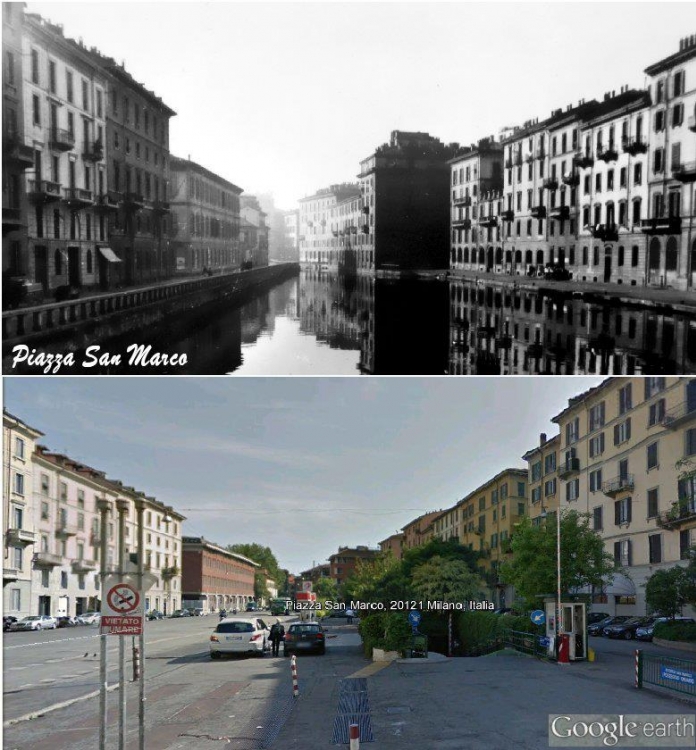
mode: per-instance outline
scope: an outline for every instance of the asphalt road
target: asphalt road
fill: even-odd
[[[159,748],[219,746],[221,736],[230,750],[246,750],[263,746],[263,739],[277,733],[291,710],[292,688],[289,658],[281,657],[228,657],[214,661],[209,658],[208,638],[219,619],[213,616],[146,622],[145,638],[146,712],[146,747],[150,750]],[[4,639],[4,748],[19,750],[95,750],[99,724],[97,696],[77,702],[24,721],[30,713],[39,714],[56,705],[98,691],[99,641],[98,629],[87,626],[39,633],[8,633]],[[334,676],[346,644],[353,655],[360,641],[354,627],[344,634],[340,625],[328,627],[327,656],[301,655],[298,660],[301,685]],[[138,683],[132,683],[131,648],[126,651],[128,750],[137,746]],[[117,747],[118,690],[108,693],[109,747]],[[118,637],[108,637],[109,685],[117,682]],[[259,613],[271,622],[276,619]]]

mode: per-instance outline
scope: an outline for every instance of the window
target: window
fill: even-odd
[[[17,588],[18,589],[10,589],[10,609],[13,611],[21,611],[21,590]]]
[[[32,112],[33,124],[37,126],[41,124],[40,109],[40,101],[38,95],[33,95],[32,100]]]
[[[649,471],[659,466],[658,448],[659,441],[657,441],[647,446],[646,452],[647,462],[647,470]]]
[[[479,499],[479,509],[480,511],[485,509],[485,496]]]
[[[547,455],[544,460],[544,474],[549,474],[556,470],[556,454],[552,453]]]
[[[579,496],[579,479],[576,478],[566,483],[566,501],[570,501],[577,500]]]
[[[653,160],[653,171],[655,174],[662,173],[664,169],[664,149],[660,148],[656,148],[654,153]]]
[[[47,569],[42,569],[41,574],[41,586],[44,588],[48,588],[50,583],[50,571]]]
[[[655,113],[654,128],[655,132],[659,132],[664,130],[665,126],[665,110],[660,110]]]
[[[546,481],[544,485],[544,493],[545,497],[552,496],[556,494],[556,478]]]
[[[647,496],[647,518],[653,518],[657,517],[659,510],[659,492],[658,488],[648,489]]]
[[[649,406],[649,417],[648,426],[654,426],[663,422],[665,414],[665,399],[663,398],[658,400]]]
[[[576,442],[579,438],[579,417],[577,417],[570,422],[566,424],[566,445],[570,445]]]
[[[517,496],[520,497],[525,497],[525,486],[524,482],[518,482],[517,485]]]
[[[589,415],[589,430],[591,432],[603,426],[605,421],[605,402],[603,401],[590,408]]]
[[[500,486],[500,494],[501,500],[503,500],[507,498],[508,494],[508,488],[507,483],[505,483]]]
[[[632,517],[632,498],[627,497],[615,502],[615,525],[620,526],[618,525],[630,524]]]
[[[69,103],[73,103],[73,98],[74,94],[73,89],[73,74],[70,70],[66,70],[66,97]]]
[[[634,185],[642,185],[642,163],[634,164]]]
[[[614,445],[618,445],[629,440],[631,435],[631,419],[629,418],[625,420],[625,421],[614,426]]]
[[[601,491],[602,483],[602,469],[598,469],[590,472],[589,477],[589,487],[591,492],[597,492]]]
[[[15,457],[20,459],[24,459],[25,455],[25,442],[22,438],[16,437],[15,440]]]
[[[39,84],[39,57],[37,49],[31,49],[31,79],[33,84]]]
[[[532,489],[531,497],[532,503],[536,503],[540,501],[541,499],[541,488],[540,486]]]
[[[41,520],[48,520],[49,518],[49,506],[47,502],[43,501],[41,503]]]
[[[491,504],[493,505],[497,505],[498,501],[498,491],[497,489],[492,491],[491,496]]]
[[[676,127],[680,126],[683,122],[684,106],[681,102],[677,104],[672,107],[672,121],[671,123],[672,127]]]
[[[661,534],[656,534],[648,535],[649,549],[649,563],[653,564],[662,562],[661,538]]]
[[[60,500],[64,502],[67,502],[68,498],[67,491],[67,484],[63,482],[60,482]]]
[[[593,509],[593,528],[595,531],[599,531],[603,529],[603,509],[601,506]]]
[[[15,473],[14,478],[14,493],[20,495],[24,495],[24,475],[19,473]]]
[[[602,455],[605,449],[605,436],[604,431],[598,435],[594,437],[589,440],[589,454],[591,458]]]
[[[96,111],[97,117],[102,117],[103,107],[103,95],[101,90],[97,88],[96,93]]]
[[[665,389],[666,378],[662,377],[647,377],[644,379],[645,387],[645,398],[646,400]]]
[[[632,386],[630,383],[619,390],[619,414],[622,415],[632,408]]]
[[[82,106],[85,111],[89,111],[90,107],[89,106],[89,92],[88,83],[86,79],[82,79]]]
[[[696,428],[691,428],[685,431],[685,456],[691,456],[696,455]]]
[[[61,588],[66,589],[68,588],[68,572],[66,571],[61,571],[61,579],[60,584]]]

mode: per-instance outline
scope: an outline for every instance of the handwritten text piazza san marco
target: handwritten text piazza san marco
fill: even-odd
[[[293,603],[291,609],[304,611],[311,610],[344,611],[349,609],[356,611],[404,611],[415,610],[438,611],[464,611],[468,610],[481,611],[492,611],[496,608],[493,602],[484,600],[478,601],[471,600],[467,602],[448,602],[437,600],[391,600],[387,602],[370,602],[359,600],[355,600],[348,602],[327,601],[297,601]]]

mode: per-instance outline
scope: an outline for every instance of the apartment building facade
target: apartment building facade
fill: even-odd
[[[379,542],[380,550],[384,553],[389,552],[397,559],[402,559],[403,554],[404,532],[399,532],[394,534]]]
[[[558,474],[561,509],[573,509],[590,515],[592,527],[603,537],[606,551],[612,555],[622,572],[601,591],[593,591],[593,601],[600,609],[619,614],[645,614],[644,582],[657,570],[682,563],[691,545],[696,524],[696,486],[693,479],[680,479],[683,470],[676,465],[682,459],[696,469],[696,379],[674,377],[609,378],[600,385],[570,400],[568,407],[553,418],[560,431]]]
[[[540,525],[546,517],[558,511],[559,503],[558,461],[559,457],[560,434],[548,439],[546,433],[540,435],[539,445],[525,453],[522,458],[528,463],[528,475],[529,517],[534,525]]]
[[[403,538],[402,543],[402,549],[405,550],[420,546],[428,542],[434,535],[434,524],[437,518],[442,514],[442,510],[428,512],[418,517],[402,527]]]
[[[3,415],[3,525],[5,540],[3,547],[3,612],[19,618],[35,613],[31,606],[32,578],[32,559],[37,540],[34,493],[34,474],[32,466],[32,456],[37,442],[44,434],[4,410]]]
[[[649,127],[648,194],[649,213],[642,224],[648,245],[647,284],[690,289],[696,288],[696,234],[693,227],[696,210],[695,190],[696,178],[696,67],[696,35],[680,39],[678,51],[646,68],[651,98]]]
[[[240,268],[244,259],[241,255],[239,244],[241,188],[191,160],[173,156],[169,159],[171,185],[169,202],[172,222],[171,231],[172,252],[176,260],[176,273],[181,275],[202,273],[206,270],[235,270]]]
[[[240,239],[240,254],[247,267],[254,267],[267,266],[269,257],[269,228],[267,224],[267,214],[262,209],[257,196],[244,194],[240,199],[240,214],[241,218]]]
[[[338,551],[329,557],[330,575],[340,587],[352,575],[360,563],[366,563],[372,560],[379,554],[379,550],[371,549],[366,546],[359,545],[355,548],[343,547],[339,547]]]
[[[237,553],[232,552],[201,537],[186,536],[182,538],[183,592],[182,606],[199,608],[205,614],[223,609],[230,610],[235,609],[243,611],[246,603],[254,599],[254,586],[255,572],[260,566],[253,561]]]

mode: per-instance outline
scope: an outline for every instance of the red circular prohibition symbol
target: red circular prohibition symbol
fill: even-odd
[[[124,583],[116,585],[109,590],[107,597],[107,601],[111,609],[116,612],[123,613],[128,613],[136,609],[139,603],[139,593],[129,584]]]

